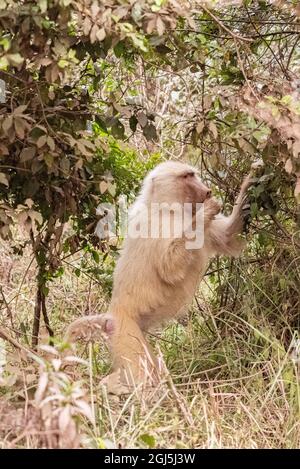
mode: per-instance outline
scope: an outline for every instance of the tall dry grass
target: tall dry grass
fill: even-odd
[[[1,244],[1,268],[0,269],[1,301],[0,324],[24,349],[17,348],[0,338],[0,444],[2,448],[84,447],[84,448],[296,448],[300,446],[299,337],[296,336],[293,321],[297,321],[299,299],[290,297],[299,277],[298,263],[294,265],[293,275],[284,277],[289,285],[283,283],[283,271],[277,269],[287,267],[290,260],[285,252],[286,267],[282,267],[283,261],[271,265],[251,263],[247,257],[234,263],[226,261],[206,277],[187,317],[175,322],[162,331],[156,331],[149,337],[171,373],[166,382],[162,382],[158,391],[141,400],[137,392],[121,398],[107,395],[98,382],[109,370],[109,356],[104,344],[79,344],[76,351],[64,348],[64,344],[60,341],[67,323],[79,316],[105,310],[107,297],[96,281],[83,274],[78,277],[74,275],[74,266],[81,267],[81,254],[70,261],[63,277],[52,282],[47,302],[49,315],[55,333],[55,347],[49,347],[46,328],[41,329],[41,346],[36,355],[28,353],[35,296],[35,266],[29,251],[20,257],[7,251],[7,245]]]

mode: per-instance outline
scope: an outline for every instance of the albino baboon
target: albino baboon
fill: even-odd
[[[113,373],[104,379],[109,391],[123,393],[125,388],[140,383],[150,383],[155,381],[159,373],[157,360],[143,334],[153,326],[179,315],[190,303],[197,287],[206,270],[210,258],[216,254],[238,256],[244,244],[238,237],[243,228],[243,212],[246,192],[250,184],[250,175],[245,179],[231,214],[227,217],[219,213],[221,208],[219,202],[210,196],[212,191],[201,182],[196,169],[186,164],[169,161],[159,165],[146,176],[140,194],[130,210],[128,234],[114,273],[114,283],[110,306],[106,314],[81,318],[70,325],[67,334],[67,339],[72,339],[98,328],[108,340],[112,352],[113,362]],[[192,225],[197,228],[196,219],[200,212],[204,218],[204,244],[198,248],[188,249],[186,227],[182,228],[179,236],[174,234],[174,226],[168,237],[162,237],[161,222],[166,215],[165,207],[176,202],[181,207],[190,202],[192,209]],[[163,204],[163,208],[159,205],[159,237],[146,237],[138,234],[133,236],[130,229],[134,224],[137,231],[147,218],[153,204]],[[174,221],[174,214],[169,218]],[[196,203],[203,204],[200,208]]]

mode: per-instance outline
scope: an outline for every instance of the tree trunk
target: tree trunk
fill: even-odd
[[[32,334],[32,347],[35,351],[37,349],[39,332],[40,326],[40,321],[42,302],[42,294],[43,296],[42,290],[42,286],[39,282],[38,286],[35,305],[34,314],[34,318]]]
[[[53,346],[53,342],[52,338],[54,337],[54,333],[50,325],[49,319],[47,314],[46,305],[46,298],[44,293],[42,291],[41,306],[44,322],[50,338],[49,342],[51,346],[52,344]]]

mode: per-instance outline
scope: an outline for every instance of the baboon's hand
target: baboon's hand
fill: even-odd
[[[258,160],[252,163],[250,172],[243,182],[241,188],[239,200],[239,211],[240,217],[243,223],[243,230],[247,230],[251,217],[250,204],[249,188],[256,185],[257,181],[257,171],[262,168],[264,164],[262,160]]]
[[[100,385],[105,386],[108,393],[113,394],[119,396],[127,394],[136,393],[138,396],[146,392],[150,392],[154,390],[161,382],[161,377],[155,372],[152,374],[141,374],[137,376],[131,376],[130,370],[126,370],[119,368],[110,374],[105,377],[100,381]]]
[[[263,161],[262,160],[258,160],[251,164],[251,166],[250,173],[247,175],[242,184],[241,189],[241,193],[246,195],[246,193],[250,187],[256,184],[257,180],[257,171],[259,171],[264,165]]]
[[[212,219],[221,211],[222,205],[220,201],[213,197],[212,198],[206,199],[204,203],[204,207],[205,213],[207,217]]]

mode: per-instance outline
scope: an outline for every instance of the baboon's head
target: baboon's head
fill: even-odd
[[[149,173],[145,180],[143,188],[146,193],[146,198],[154,202],[163,202],[194,203],[203,203],[207,198],[211,197],[211,191],[201,180],[197,172],[197,169],[187,164],[173,161],[169,161],[160,164]]]

